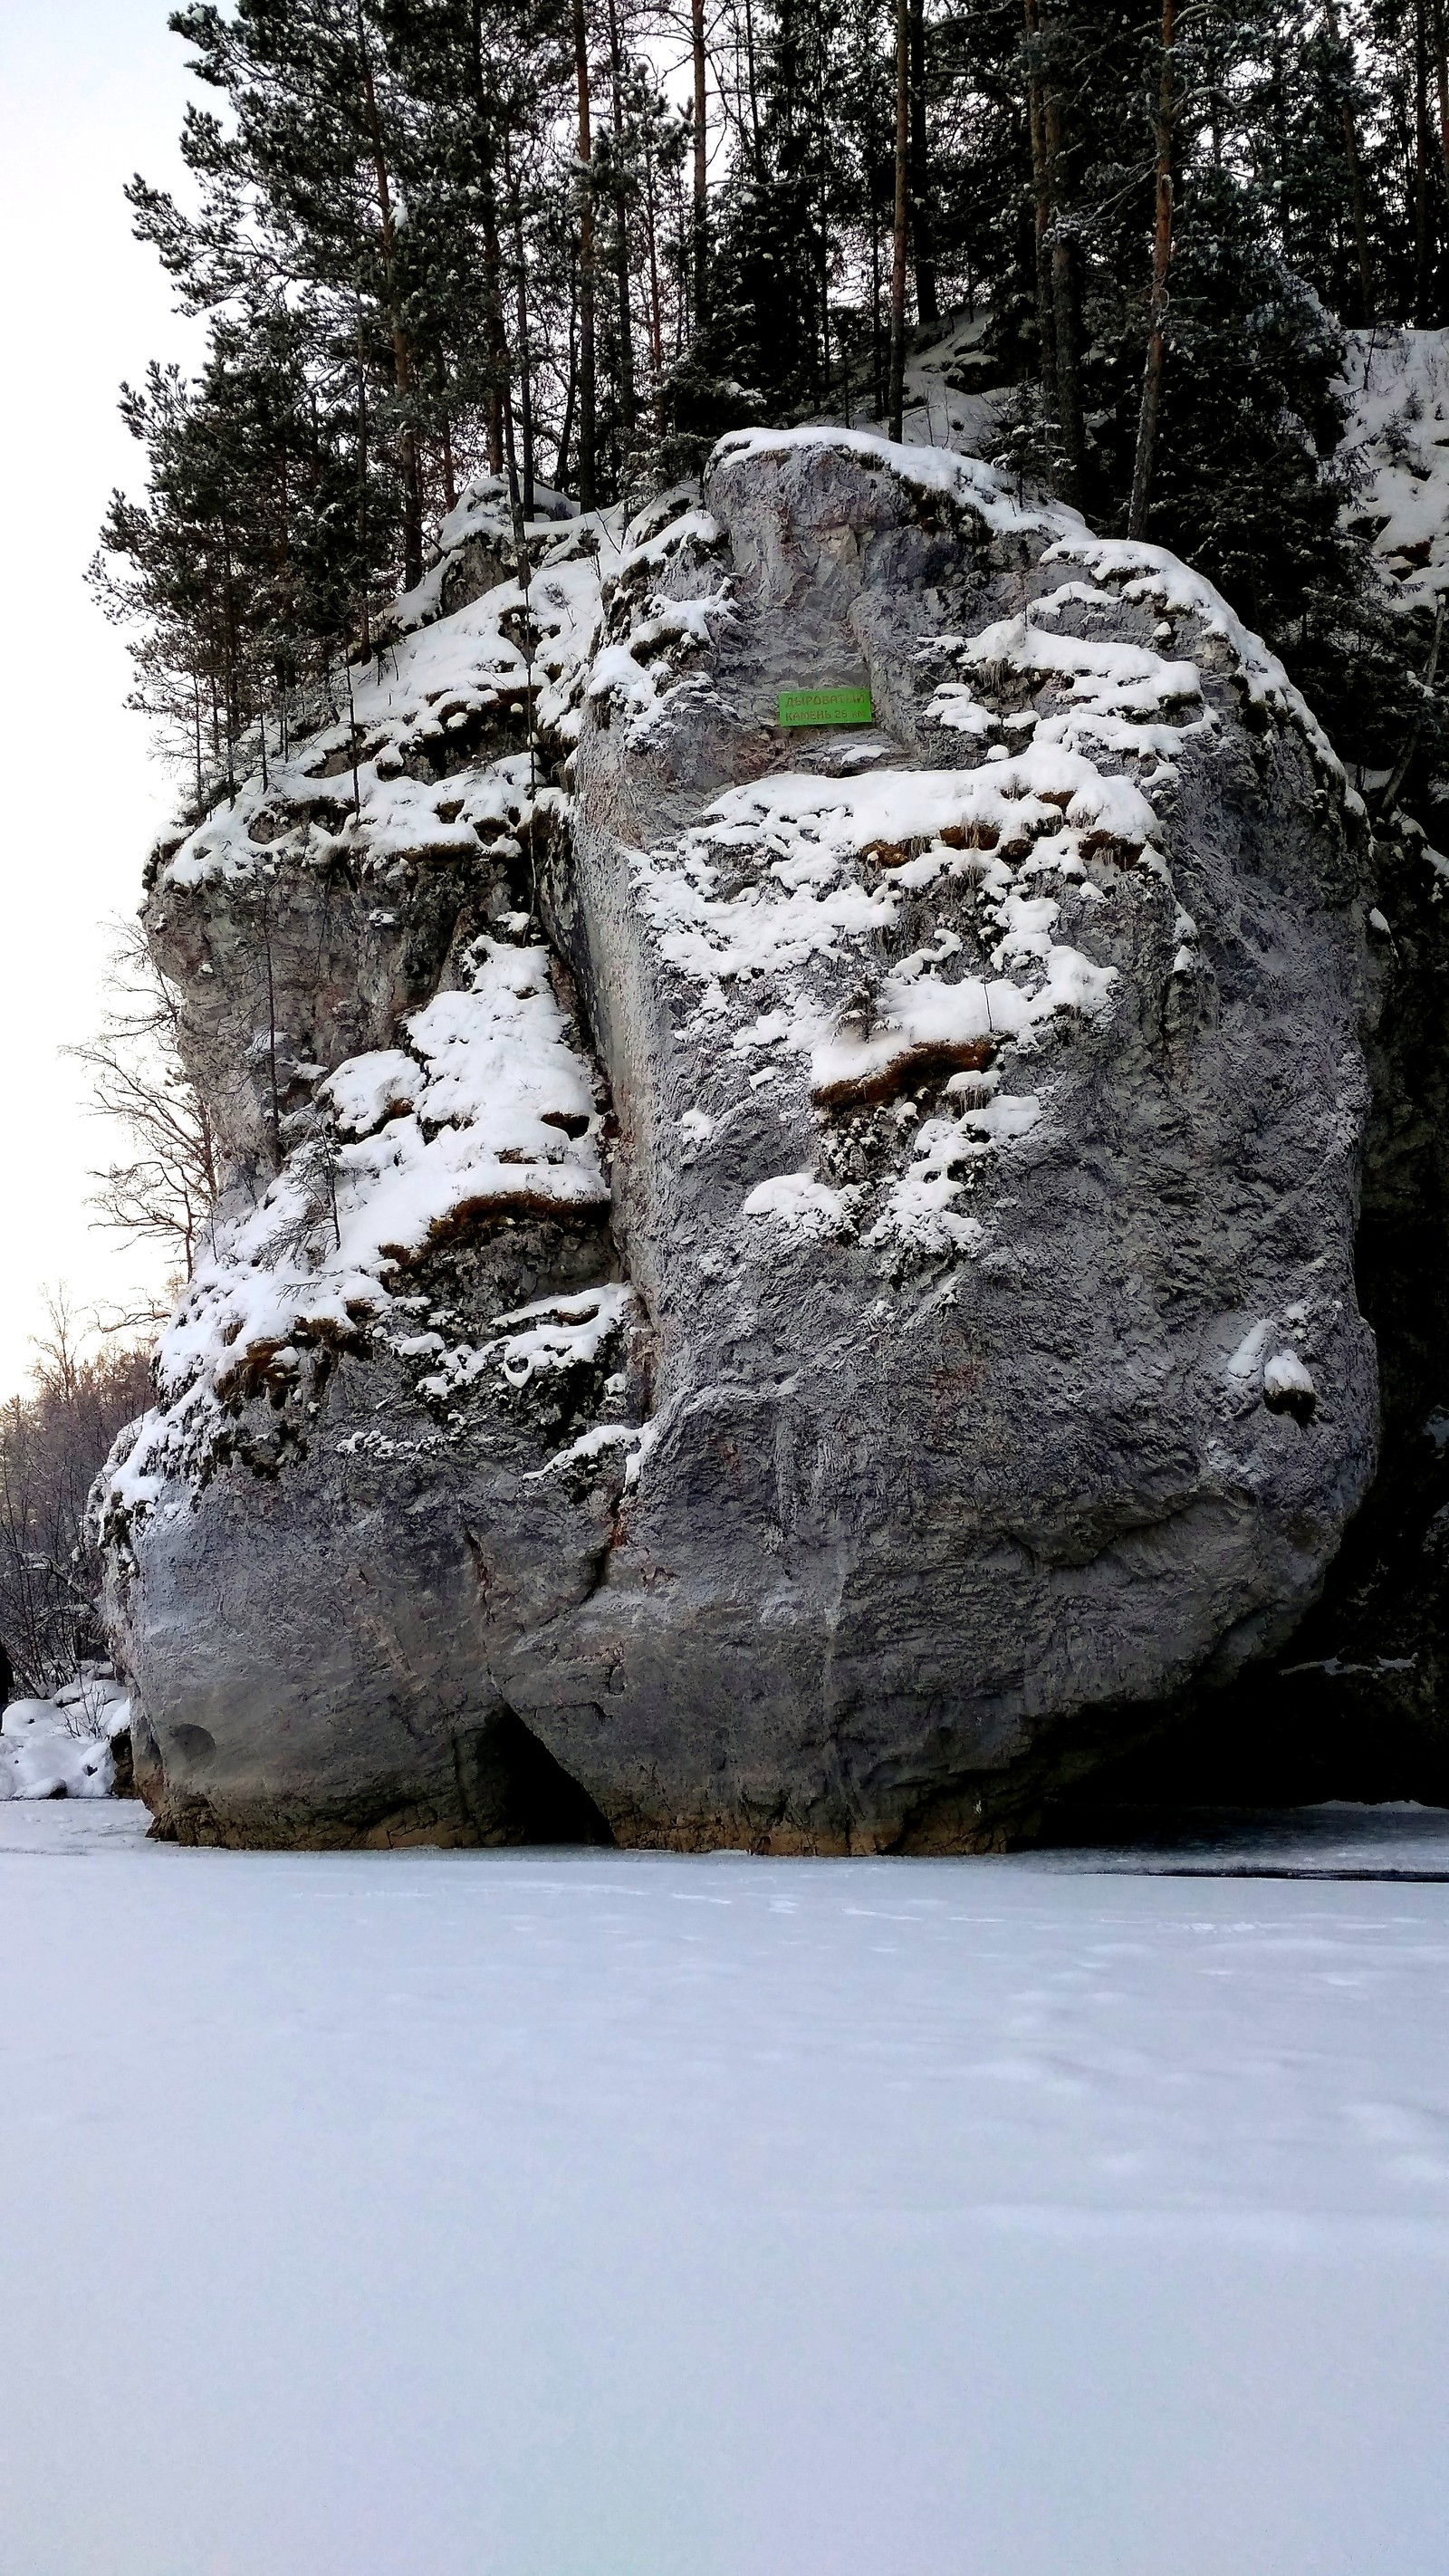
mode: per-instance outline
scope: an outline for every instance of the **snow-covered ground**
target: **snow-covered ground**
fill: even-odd
[[[0,1800],[99,1799],[111,1797],[115,1779],[111,1740],[129,1724],[129,1701],[123,1686],[109,1677],[109,1669],[88,1668],[52,1699],[11,1699],[0,1712]]]
[[[572,1853],[243,1856],[146,1846],[134,1806],[9,1804],[0,1816],[4,2072],[0,2087],[0,2565],[33,2576],[1443,2576],[1449,2515],[1443,2393],[1449,2382],[1449,1884],[1180,1879],[1175,1850],[956,1862],[807,1863]],[[1233,1831],[1237,1857],[1449,1866],[1446,1818],[1336,1811]]]

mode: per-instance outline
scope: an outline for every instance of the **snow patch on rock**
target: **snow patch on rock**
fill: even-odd
[[[811,1173],[801,1171],[778,1175],[757,1185],[743,1201],[743,1216],[772,1219],[787,1232],[815,1239],[825,1239],[841,1235],[850,1228],[853,1205],[859,1193],[836,1190],[818,1181]]]
[[[542,944],[519,947],[483,936],[474,946],[467,988],[443,992],[403,1025],[411,1052],[385,1051],[344,1063],[320,1090],[340,1124],[371,1131],[340,1142],[322,1124],[292,1149],[258,1207],[220,1224],[162,1339],[155,1364],[160,1404],[122,1436],[108,1468],[109,1500],[130,1513],[154,1505],[167,1477],[195,1472],[217,1427],[219,1405],[260,1373],[277,1382],[297,1373],[300,1343],[349,1341],[363,1322],[387,1314],[400,1274],[428,1245],[471,1217],[524,1212],[601,1215],[607,1205],[594,1077],[571,1043]]]

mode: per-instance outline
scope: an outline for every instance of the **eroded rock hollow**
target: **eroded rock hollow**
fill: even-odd
[[[626,531],[611,518],[537,530],[529,570],[456,607],[462,562],[503,570],[482,491],[355,710],[160,859],[146,910],[228,1173],[216,1233],[159,1356],[157,1406],[115,1456],[102,1495],[115,1638],[136,1690],[138,1775],[165,1831],[232,1842],[562,1838],[813,1850],[969,1848],[1029,1830],[1044,1797],[1146,1732],[1177,1696],[1272,1650],[1311,1602],[1374,1466],[1376,1369],[1351,1270],[1365,1101],[1362,829],[1335,759],[1279,668],[1206,585],[1158,549],[1102,540],[962,458],[813,430],[726,440],[699,496],[678,496]],[[781,690],[868,689],[869,723],[783,728]]]

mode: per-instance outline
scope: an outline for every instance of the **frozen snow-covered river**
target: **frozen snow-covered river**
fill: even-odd
[[[232,1856],[146,1846],[138,1808],[8,1805],[0,1823],[0,2572],[39,2576],[1445,2576],[1449,2548],[1449,1884],[1109,1874],[1058,1860],[817,1863],[567,1853]],[[1449,1835],[1410,1818],[1394,1849],[1407,1867],[1449,1862]],[[1295,1852],[1330,1866],[1341,1841],[1318,1833]]]

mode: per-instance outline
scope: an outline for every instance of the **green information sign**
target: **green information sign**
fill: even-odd
[[[778,720],[782,728],[863,724],[872,721],[872,702],[869,687],[856,685],[780,691],[778,697]]]

